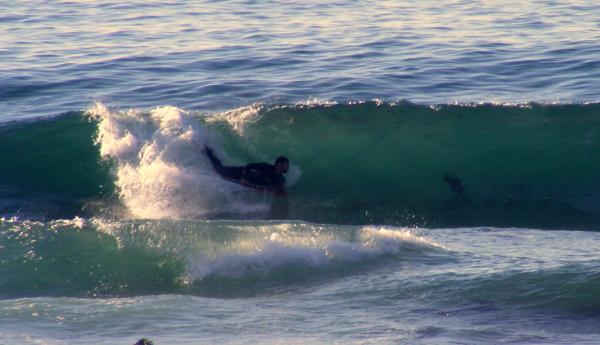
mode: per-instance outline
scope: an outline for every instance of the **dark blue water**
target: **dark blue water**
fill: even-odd
[[[273,103],[294,103],[312,98],[342,101],[380,99],[391,101],[403,99],[428,104],[455,102],[589,102],[598,100],[600,26],[595,18],[600,5],[589,2],[559,2],[531,1],[516,6],[511,2],[454,1],[445,3],[414,1],[399,3],[394,1],[314,2],[309,3],[249,1],[185,3],[160,1],[44,2],[5,4],[0,22],[1,37],[0,98],[3,120],[52,115],[85,108],[95,99],[119,107],[147,108],[167,104],[190,110],[218,111],[258,102]]]

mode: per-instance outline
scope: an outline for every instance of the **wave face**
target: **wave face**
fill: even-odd
[[[600,109],[599,105],[529,106],[445,106],[433,108],[410,105],[389,106],[368,103],[303,109],[285,108],[268,111],[244,128],[243,137],[266,152],[288,154],[304,173],[293,191],[297,217],[316,214],[319,220],[376,223],[407,223],[408,217],[432,226],[456,226],[490,224],[498,226],[569,227],[597,226],[596,215],[600,207],[600,181],[597,177],[600,163],[596,158],[600,152]],[[332,213],[340,216],[334,220],[329,217]]]
[[[379,300],[400,301],[419,310],[426,308],[461,315],[472,313],[483,315],[517,309],[527,312],[542,312],[554,315],[597,315],[600,298],[597,287],[600,277],[596,263],[597,237],[591,232],[485,228],[439,229],[411,229],[386,226],[354,226],[275,221],[137,220],[74,219],[47,222],[0,219],[0,300],[28,297],[86,297],[103,298],[170,294],[225,298],[285,295],[312,286],[335,285],[316,298],[343,298],[349,301],[360,296]]]
[[[85,205],[88,200],[108,200],[114,193],[114,185],[109,166],[99,155],[93,139],[97,130],[96,123],[92,122],[80,112],[71,112],[57,118],[3,124],[0,128],[0,215],[25,217],[29,219],[70,218],[77,214],[86,214]]]
[[[256,105],[210,115],[192,113],[173,107],[157,108],[151,111],[113,111],[98,103],[84,115],[75,112],[55,119],[4,125],[0,142],[2,193],[2,215],[37,215],[42,219],[115,212],[137,218],[172,219],[210,218],[243,219],[282,218],[341,224],[379,224],[438,227],[471,226],[510,226],[543,228],[600,229],[600,180],[596,177],[600,167],[600,104],[540,105],[460,105],[422,106],[409,103],[387,104],[372,102],[349,104],[316,102],[287,106]],[[288,175],[289,199],[271,198],[221,180],[200,150],[205,143],[213,147],[225,164],[241,165],[254,161],[270,161],[281,154],[290,157],[292,168]],[[47,204],[48,199],[60,201]]]
[[[84,219],[76,218],[70,221],[62,220],[48,222],[8,220],[4,219],[0,220],[0,242],[3,246],[0,256],[2,278],[0,278],[0,298],[47,296],[78,296],[91,297],[111,295],[151,294],[173,290],[177,285],[176,279],[184,272],[181,263],[170,255],[153,253],[142,248],[121,248],[114,237],[101,233],[86,225]]]
[[[598,130],[599,105],[457,106],[425,107],[408,104],[392,105],[365,104],[306,107],[283,107],[267,110],[242,125],[232,121],[239,135],[239,150],[248,146],[273,155],[285,152],[304,173],[293,188],[292,218],[311,215],[311,219],[349,223],[380,223],[397,224],[411,222],[435,226],[446,226],[491,224],[500,226],[575,227],[596,225],[593,215],[599,208],[600,182],[595,176],[600,166],[595,158],[600,150],[600,136]]]
[[[0,219],[0,241],[3,245],[0,260],[3,264],[0,269],[0,299],[35,296],[72,296],[81,297],[133,296],[163,293],[180,293],[230,297],[265,293],[290,283],[303,283],[333,275],[342,276],[381,262],[386,259],[407,260],[414,254],[419,260],[442,249],[440,245],[409,230],[389,227],[359,226],[349,227],[295,223],[183,221],[110,221],[75,219],[46,222]]]

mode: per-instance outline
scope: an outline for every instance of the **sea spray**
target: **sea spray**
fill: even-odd
[[[261,203],[248,201],[242,187],[223,181],[213,170],[202,151],[203,145],[212,142],[200,122],[191,117],[189,113],[174,107],[157,108],[148,113],[133,110],[122,112],[111,112],[103,105],[98,103],[87,112],[99,120],[97,141],[102,155],[115,161],[117,166],[115,183],[119,191],[121,199],[133,216],[141,218],[195,218],[217,213],[238,212],[257,212],[267,207]]]

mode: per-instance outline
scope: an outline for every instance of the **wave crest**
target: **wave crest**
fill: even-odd
[[[225,182],[218,177],[201,151],[203,143],[210,142],[210,136],[200,122],[192,117],[190,113],[175,107],[161,107],[153,109],[149,114],[137,110],[121,111],[112,111],[97,102],[87,113],[99,120],[98,127],[97,143],[103,156],[112,159],[116,164],[116,184],[122,201],[133,216],[140,218],[160,219],[165,218],[177,219],[202,217],[221,212],[226,208],[230,212],[255,212],[267,207],[259,204],[249,204],[243,195],[241,187]]]

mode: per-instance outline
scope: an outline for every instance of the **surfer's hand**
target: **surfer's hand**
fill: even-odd
[[[277,187],[279,188],[275,188],[273,192],[275,196],[281,196],[285,197],[288,196],[288,193],[286,188],[284,187]]]

